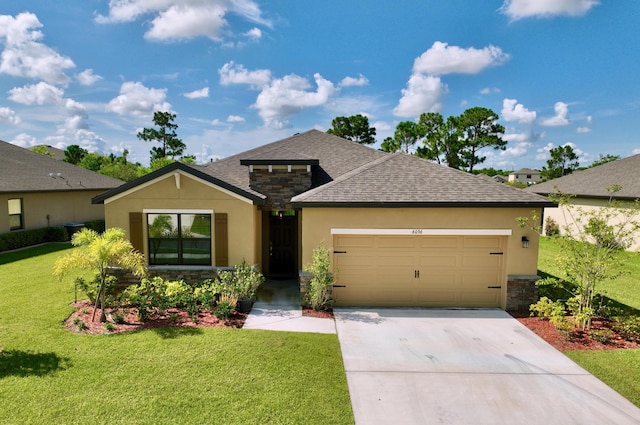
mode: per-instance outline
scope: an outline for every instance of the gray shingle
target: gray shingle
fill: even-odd
[[[527,191],[540,194],[553,194],[559,192],[585,197],[609,198],[610,194],[606,189],[616,184],[622,186],[622,190],[616,193],[615,197],[621,199],[640,199],[640,154],[639,154],[580,171],[576,171],[568,175],[529,187]]]
[[[2,158],[0,165],[0,192],[60,191],[109,189],[122,185],[122,181],[105,176],[47,156],[32,152],[29,150],[0,140],[0,158]]]

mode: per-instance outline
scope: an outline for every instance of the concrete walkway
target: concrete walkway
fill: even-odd
[[[324,333],[331,334],[336,334],[335,320],[330,319],[309,317],[303,316],[300,301],[299,288],[297,280],[267,280],[260,289],[257,295],[257,299],[243,327],[247,329],[256,329],[280,331]]]
[[[505,312],[500,310],[366,309],[336,308],[334,312],[356,424],[556,424],[560,425],[617,424],[640,424],[640,410],[631,403],[541,339]]]

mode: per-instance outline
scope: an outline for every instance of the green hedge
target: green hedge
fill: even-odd
[[[0,234],[0,252],[10,250],[21,248],[48,242],[61,242],[68,241],[69,237],[66,228],[62,226],[16,231],[15,232]]]
[[[105,230],[105,220],[95,220],[91,221],[88,221],[84,223],[85,227],[92,230],[96,231],[98,233],[103,233]]]

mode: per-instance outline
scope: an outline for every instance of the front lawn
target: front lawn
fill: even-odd
[[[50,245],[16,253],[0,254],[0,386],[0,423],[39,424],[43,423],[192,424],[212,423],[245,424],[354,423],[337,336],[333,335],[216,328],[173,328],[114,335],[80,335],[65,330],[62,323],[72,310],[69,304],[74,298],[72,278],[60,284],[51,274],[53,263],[60,254],[58,246]]]
[[[640,406],[640,349],[627,350],[571,351],[564,352],[567,356],[638,406]],[[640,310],[640,254],[625,252],[628,261],[625,266],[627,273],[615,280],[602,282],[598,290],[619,305],[626,306],[627,311]],[[560,252],[559,244],[551,238],[540,237],[540,245],[538,266],[540,275],[546,274],[558,277],[564,277],[554,260]]]

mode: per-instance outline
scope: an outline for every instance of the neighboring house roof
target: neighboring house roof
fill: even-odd
[[[529,187],[526,191],[545,195],[558,193],[559,192],[582,197],[603,198],[608,198],[613,194],[606,189],[618,184],[622,189],[613,196],[618,199],[640,199],[640,154],[606,163],[586,170],[575,171],[571,174]]]
[[[473,175],[402,153],[392,154],[384,152],[316,130],[311,130],[221,160],[198,166],[174,163],[151,174],[95,197],[93,202],[97,203],[165,174],[179,169],[248,198],[257,204],[264,204],[266,197],[249,186],[249,165],[307,164],[313,167],[311,189],[291,199],[293,207],[334,205],[339,206],[491,206],[495,207],[518,206],[549,206],[554,205],[544,198],[491,180],[482,180]]]
[[[65,156],[64,150],[59,149],[48,145],[39,145],[29,148],[29,150],[34,150],[32,149],[37,148],[40,146],[44,146],[49,154],[53,158],[60,161],[64,160]]]
[[[0,192],[8,193],[19,192],[100,190],[110,189],[122,185],[122,181],[93,172],[42,154],[35,153],[29,150],[0,140]]]
[[[524,168],[517,171],[513,171],[509,174],[512,175],[519,175],[523,174],[530,175],[540,175],[541,173],[540,171],[532,169],[526,168]]]

